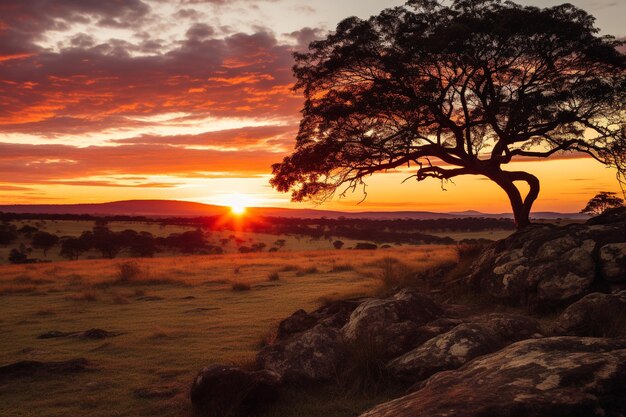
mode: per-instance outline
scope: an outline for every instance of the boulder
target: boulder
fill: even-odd
[[[423,380],[440,371],[457,368],[474,358],[497,350],[502,347],[503,343],[501,339],[487,327],[479,324],[465,323],[457,326],[451,330],[429,340],[419,347],[408,352],[401,356],[394,359],[386,365],[391,375],[398,379],[413,382]]]
[[[515,341],[539,335],[539,324],[534,320],[523,316],[499,314],[492,314],[484,316],[473,318],[473,322],[463,323],[429,340],[420,346],[389,362],[387,368],[391,375],[401,380],[413,382],[423,380],[440,371],[458,368],[476,357],[494,352]]]
[[[626,339],[581,338],[577,337],[554,337],[538,339],[530,339],[517,342],[495,353],[475,359],[458,370],[441,372],[433,376],[423,383],[419,390],[400,398],[380,405],[361,415],[361,417],[483,417],[487,416],[532,417],[560,416],[577,417],[601,416],[612,417],[624,416],[626,408]]]
[[[611,283],[615,283],[626,284],[626,242],[621,243],[613,243],[602,246],[599,251],[599,257],[602,273],[605,280]]]
[[[483,290],[495,298],[517,302],[539,308],[550,308],[570,303],[591,292],[596,288],[606,286],[606,281],[617,283],[626,282],[626,233],[626,210],[618,210],[610,215],[597,217],[584,224],[573,224],[562,227],[550,225],[533,225],[491,245],[477,259],[472,266],[468,278],[469,283],[475,288]]]
[[[296,334],[310,329],[319,323],[329,327],[340,328],[345,325],[352,313],[364,299],[350,299],[346,300],[335,301],[312,312],[308,313],[303,310],[298,310],[279,324],[277,334],[277,340],[284,340]]]
[[[269,371],[247,371],[233,366],[216,364],[202,369],[192,383],[190,395],[196,416],[211,417],[243,417],[257,415],[278,398],[279,376]]]
[[[443,310],[430,299],[411,290],[405,289],[389,298],[383,299],[372,299],[362,302],[352,313],[348,321],[342,329],[343,335],[347,343],[354,344],[366,344],[380,351],[381,356],[390,358],[403,353],[415,346],[415,342],[419,334],[419,327],[438,318],[443,314]]]
[[[277,337],[279,340],[283,340],[294,334],[307,330],[314,326],[317,323],[318,319],[312,315],[308,314],[305,310],[300,309],[295,312],[289,317],[280,322],[277,333]]]
[[[553,333],[559,335],[593,336],[600,337],[619,336],[626,337],[626,291],[613,294],[593,293],[586,296],[571,305],[558,317],[553,327]]]
[[[261,368],[277,373],[286,381],[300,382],[309,381],[321,381],[328,380],[336,376],[337,370],[345,356],[346,349],[340,330],[319,324],[313,328],[298,334],[286,340],[279,341],[262,349],[257,356],[257,362]]]

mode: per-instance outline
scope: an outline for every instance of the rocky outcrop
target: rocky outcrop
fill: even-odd
[[[411,290],[402,290],[392,297],[384,299],[372,299],[362,302],[352,313],[348,321],[342,329],[345,341],[350,344],[366,344],[380,351],[381,356],[390,358],[403,353],[415,346],[415,342],[419,335],[419,327],[438,318],[444,313],[442,309],[430,299]]]
[[[198,374],[191,387],[190,395],[196,416],[217,417],[244,417],[256,415],[278,398],[279,375],[268,371],[246,371],[232,366],[216,364],[202,369]]]
[[[626,209],[616,209],[604,216],[597,217],[584,224],[574,224],[563,227],[548,225],[534,225],[516,233],[486,249],[474,263],[469,279],[470,284],[485,291],[494,297],[540,307],[548,307],[565,304],[575,300],[591,292],[594,287],[606,287],[611,284],[626,283],[625,247],[626,243]]]
[[[619,336],[626,337],[626,291],[613,294],[593,293],[586,296],[569,306],[558,318],[553,327],[553,333],[560,335],[592,336],[603,337],[614,337]]]
[[[422,345],[389,362],[387,368],[391,374],[398,379],[411,382],[421,381],[438,372],[457,368],[477,357],[494,352],[515,341],[539,335],[539,327],[536,321],[526,317],[510,315],[493,314],[476,318],[474,322],[463,323],[442,334],[432,338]]]
[[[380,405],[365,413],[360,417],[477,417],[492,416],[525,417],[563,416],[574,417],[605,416],[623,416],[626,411],[626,345],[626,339],[613,339],[566,337],[553,337],[520,341],[492,354],[475,359],[458,370],[438,373],[424,382],[420,389],[406,396]]]
[[[284,341],[267,346],[257,354],[257,364],[262,368],[279,374],[283,380],[296,382],[311,381],[321,381],[328,380],[334,377],[345,355],[345,346],[340,330],[319,324],[313,328],[298,334]]]

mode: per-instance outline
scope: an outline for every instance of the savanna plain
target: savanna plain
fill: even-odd
[[[0,364],[22,361],[61,361],[84,358],[89,369],[85,372],[0,379],[0,416],[170,416],[191,415],[188,386],[199,369],[213,363],[231,363],[241,366],[252,366],[256,352],[271,339],[279,321],[299,309],[311,310],[333,300],[381,294],[400,280],[413,279],[419,281],[421,272],[459,261],[457,245],[403,245],[375,250],[333,249],[329,242],[285,237],[284,248],[276,252],[185,255],[168,254],[153,258],[83,259],[65,262],[52,253],[52,262],[0,266]],[[268,416],[354,416],[366,409],[393,396],[393,388],[371,391],[366,395],[352,390],[338,377],[336,383],[312,389],[289,388],[280,404],[268,411]],[[49,223],[49,227],[62,228],[65,234],[79,233],[83,225]],[[250,236],[246,240],[276,240],[277,236]],[[487,231],[487,235],[507,234],[511,231]]]

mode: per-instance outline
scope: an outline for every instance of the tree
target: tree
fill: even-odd
[[[77,260],[80,256],[80,255],[89,250],[89,245],[85,238],[66,238],[61,241],[61,249],[59,255],[63,257],[67,258],[71,260]]]
[[[612,192],[600,192],[593,197],[581,211],[581,213],[593,215],[603,214],[607,209],[621,207],[623,206],[624,200],[616,196],[616,193]]]
[[[8,259],[11,264],[21,264],[28,263],[28,259],[27,254],[19,250],[14,248],[10,252]]]
[[[410,176],[418,181],[433,178],[446,182],[459,175],[481,175],[495,182],[508,195],[518,229],[527,226],[531,208],[539,193],[539,179],[528,172],[503,169],[505,165],[519,158],[545,158],[571,151],[588,155],[617,170],[618,180],[623,184],[626,167],[626,59],[616,48],[622,43],[611,37],[597,35],[593,17],[582,10],[568,4],[543,9],[494,0],[455,0],[448,7],[431,0],[411,0],[406,6],[388,9],[366,20],[352,17],[340,22],[336,31],[323,40],[311,42],[308,52],[295,55],[296,89],[303,91],[305,99],[295,151],[273,167],[272,185],[281,192],[291,191],[292,200],[326,200],[339,189],[341,195],[362,187],[366,197],[364,178],[376,172],[408,167]],[[524,196],[517,184],[526,183],[529,191]]]
[[[344,242],[340,240],[335,240],[332,244],[335,249],[339,250],[344,246]]]
[[[56,235],[47,232],[39,231],[33,235],[31,243],[33,247],[44,250],[44,256],[47,256],[47,251],[59,242],[59,237]]]

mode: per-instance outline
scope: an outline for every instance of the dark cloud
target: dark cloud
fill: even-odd
[[[325,30],[318,28],[314,28],[306,27],[296,31],[292,32],[287,35],[296,41],[299,49],[307,49],[310,42],[321,39],[325,34]]]
[[[77,36],[74,44],[57,52],[39,51],[33,55],[4,61],[0,73],[0,132],[22,132],[46,136],[74,133],[96,132],[109,128],[135,127],[143,123],[132,118],[175,112],[183,112],[201,116],[230,117],[296,117],[301,101],[291,90],[292,46],[280,44],[271,33],[264,31],[251,34],[237,33],[221,39],[201,39],[196,36],[210,34],[209,27],[194,25],[189,31],[194,37],[181,42],[173,49],[165,53],[157,53],[163,46],[157,41],[146,41],[139,47],[119,38],[94,46],[88,36]],[[134,55],[138,51],[157,51],[152,55]]]
[[[189,28],[186,33],[187,38],[192,39],[200,40],[208,38],[214,34],[214,29],[210,26],[206,24],[202,23],[196,23]]]

